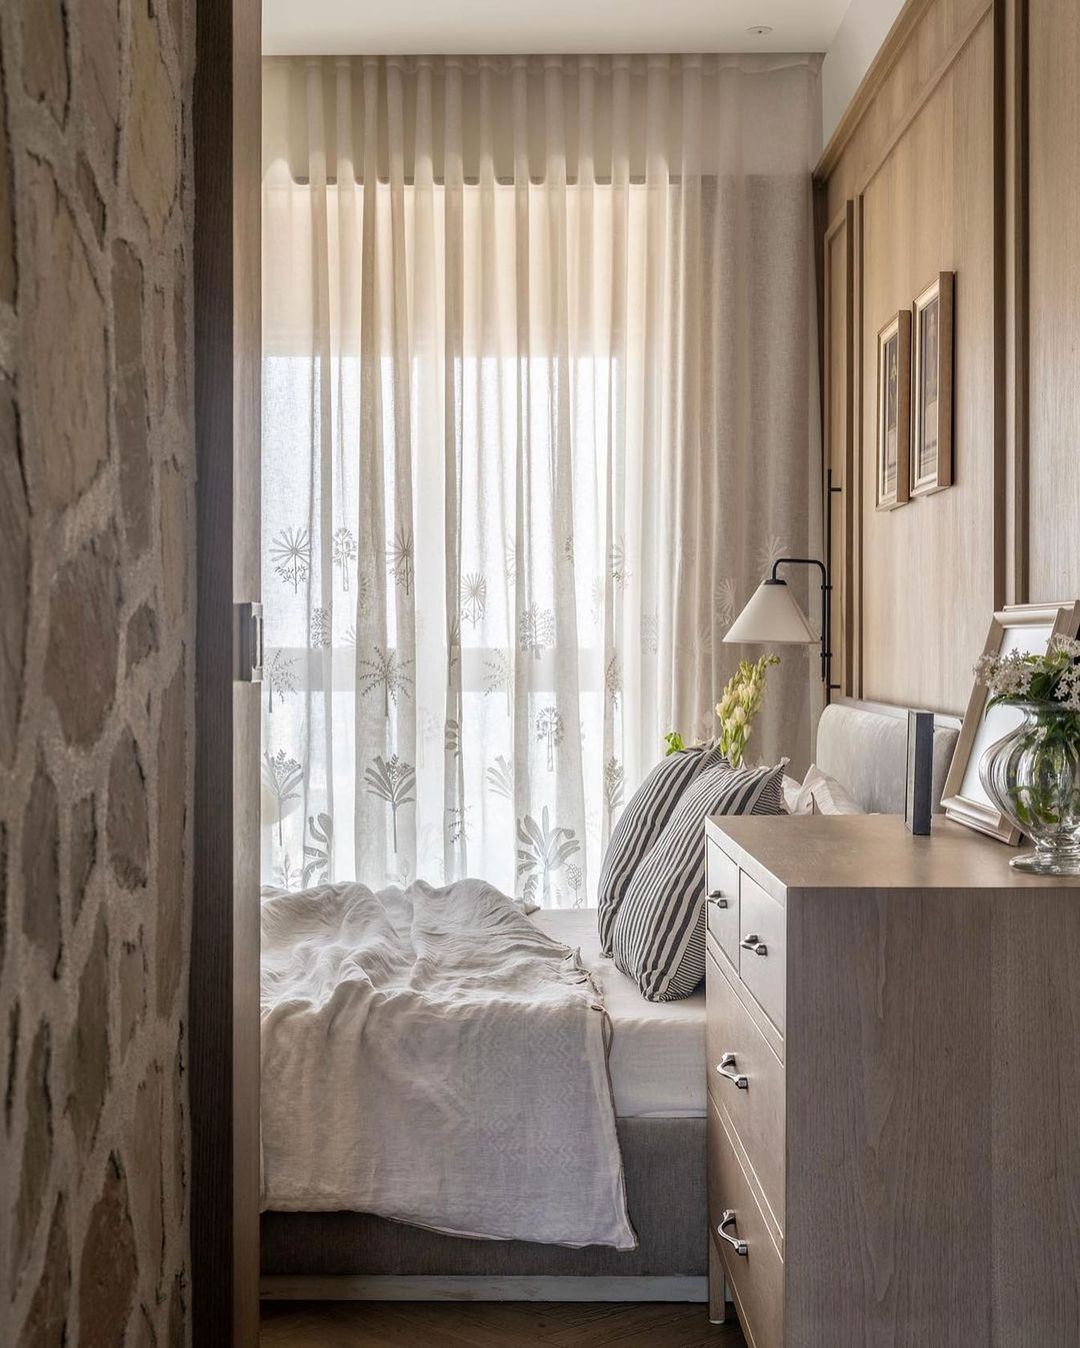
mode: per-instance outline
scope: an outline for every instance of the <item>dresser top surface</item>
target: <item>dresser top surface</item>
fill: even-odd
[[[710,816],[706,831],[736,861],[752,874],[768,875],[786,889],[955,889],[1076,889],[1080,901],[1080,878],[1030,875],[1011,869],[1009,859],[1027,848],[1011,848],[942,816],[935,815],[930,836],[916,837],[908,832],[900,815],[822,816]]]

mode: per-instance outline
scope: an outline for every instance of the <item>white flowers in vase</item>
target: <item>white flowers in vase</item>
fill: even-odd
[[[720,749],[734,768],[741,765],[747,743],[750,737],[754,720],[763,703],[767,670],[772,666],[779,664],[779,657],[770,653],[755,662],[741,661],[736,672],[729,681],[716,708],[716,714],[720,723]]]
[[[1041,703],[1080,713],[1080,642],[1057,633],[1052,637],[1047,652],[1043,654],[1013,651],[1003,656],[988,652],[979,657],[974,669],[978,681],[990,690],[991,698],[988,707],[1001,703]]]

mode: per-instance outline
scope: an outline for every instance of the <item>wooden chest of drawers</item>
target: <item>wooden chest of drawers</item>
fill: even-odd
[[[1080,1345],[1080,882],[1018,875],[1008,869],[1009,850],[950,821],[936,820],[931,838],[912,838],[898,817],[724,817],[707,822],[707,1043],[711,1316],[723,1318],[726,1282],[751,1348],[1000,1346]]]

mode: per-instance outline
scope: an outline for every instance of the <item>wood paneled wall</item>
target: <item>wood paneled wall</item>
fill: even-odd
[[[1028,433],[1029,573],[1032,598],[1080,595],[1080,230],[1080,7],[1075,0],[1028,0],[1028,178],[1030,413]]]
[[[909,0],[822,157],[816,176],[825,201],[822,246],[826,461],[844,492],[834,500],[835,648],[842,652],[840,681],[850,695],[958,712],[965,708],[974,664],[994,608],[1012,602],[1073,598],[1080,594],[1080,398],[1075,371],[1080,345],[1080,247],[1072,224],[1080,207],[1080,84],[1080,9],[1075,0]],[[877,331],[944,269],[955,272],[954,487],[886,513],[874,509]]]

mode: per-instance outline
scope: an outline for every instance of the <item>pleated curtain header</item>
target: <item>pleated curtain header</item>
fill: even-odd
[[[350,172],[355,180],[461,182],[503,181],[646,181],[655,176],[806,173],[816,158],[820,133],[818,81],[820,56],[692,55],[448,57],[273,57],[264,59],[264,177],[304,182],[323,169],[329,181]],[[313,146],[324,160],[313,167]]]

